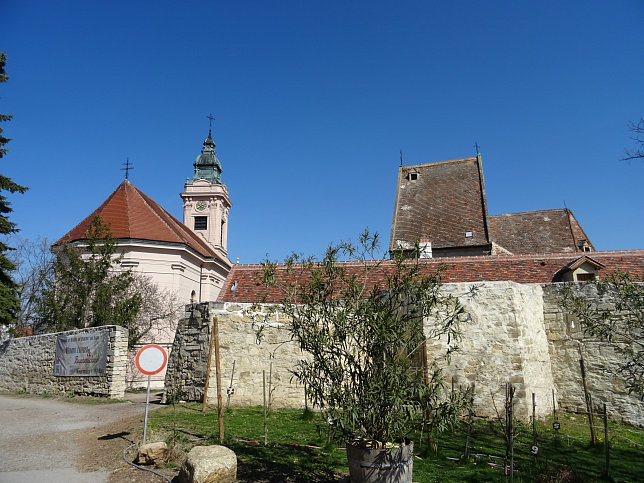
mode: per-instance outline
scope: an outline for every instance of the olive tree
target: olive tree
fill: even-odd
[[[364,441],[392,442],[407,438],[412,430],[426,424],[438,425],[456,415],[464,402],[462,395],[446,391],[441,364],[456,347],[463,310],[455,298],[441,293],[440,274],[427,271],[420,260],[396,257],[392,260],[378,259],[380,255],[378,235],[364,231],[357,245],[346,243],[330,245],[321,261],[293,254],[281,266],[269,261],[264,262],[263,282],[268,289],[280,291],[281,302],[269,309],[286,315],[290,322],[287,326],[290,336],[302,349],[304,355],[291,372],[299,382],[305,385],[307,398],[318,408],[323,411],[342,437]],[[445,351],[424,364],[425,339],[442,338],[446,339]]]

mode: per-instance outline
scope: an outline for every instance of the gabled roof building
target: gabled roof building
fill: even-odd
[[[628,270],[633,276],[644,277],[644,250],[598,252],[571,211],[565,208],[495,215],[489,215],[480,153],[478,156],[439,162],[399,167],[389,249],[390,253],[401,250],[410,256],[414,253],[415,245],[419,243],[421,266],[430,273],[441,272],[441,278],[444,283],[509,281],[523,284],[547,284],[552,282],[593,280],[603,273]],[[262,265],[234,265],[218,298],[219,302],[251,303],[261,301],[272,303],[278,302],[280,295],[274,288],[264,286],[261,282]],[[277,264],[275,276],[288,276],[285,265]],[[347,262],[344,268],[359,275],[358,267]],[[379,273],[385,274],[389,267],[384,263]],[[384,279],[368,281],[375,284],[382,283]]]
[[[486,196],[481,156],[411,166],[400,166],[398,176],[390,243],[390,252],[398,250],[409,251],[419,242],[425,257],[477,256],[498,254],[521,255],[544,253],[573,253],[594,251],[594,246],[570,210],[558,209],[496,215],[489,215]]]

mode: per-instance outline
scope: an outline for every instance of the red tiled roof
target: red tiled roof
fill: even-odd
[[[395,250],[399,241],[413,244],[422,239],[430,240],[433,248],[485,246],[489,244],[486,222],[487,211],[483,178],[479,157],[467,158],[413,166],[403,166],[399,168],[397,189],[391,235],[390,249]],[[466,236],[467,231],[472,233],[471,237]]]
[[[84,239],[92,219],[98,214],[109,226],[113,237],[117,239],[135,239],[185,244],[203,256],[221,258],[202,240],[188,228],[126,179],[118,187],[96,210],[56,242],[55,245]]]
[[[561,253],[544,254],[511,256],[490,256],[439,258],[420,260],[426,271],[433,274],[442,266],[441,279],[444,283],[463,282],[510,281],[521,283],[551,283],[559,270],[578,259],[578,255]],[[234,265],[227,278],[218,298],[218,302],[228,302],[251,303],[258,302],[275,303],[280,301],[282,294],[277,287],[265,287],[261,282],[262,265]],[[633,275],[644,278],[644,250],[630,250],[628,251],[592,252],[592,259],[606,266],[601,273],[606,274],[616,270],[627,271]],[[373,283],[380,283],[384,281],[387,269],[392,267],[393,261],[383,261],[383,269],[372,272]],[[287,273],[284,265],[277,265],[275,276],[277,281],[283,280]],[[352,262],[345,262],[344,266],[349,270],[358,272],[362,265]]]
[[[570,210],[566,209],[551,209],[527,212],[493,215],[488,217],[491,240],[515,255],[537,253],[566,252],[570,253],[581,252],[580,244],[584,239],[594,251],[593,245]]]

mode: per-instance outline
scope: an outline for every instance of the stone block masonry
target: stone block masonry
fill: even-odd
[[[522,419],[528,419],[532,414],[532,392],[537,400],[536,413],[537,417],[544,417],[552,412],[552,390],[554,386],[546,333],[543,323],[542,288],[538,285],[527,285],[510,282],[494,282],[482,284],[472,283],[449,284],[443,285],[443,293],[452,295],[458,298],[468,316],[466,322],[461,325],[462,337],[457,344],[461,349],[453,354],[450,365],[444,367],[444,374],[454,381],[455,386],[474,387],[474,405],[477,416],[496,417],[495,405],[500,412],[504,407],[505,383],[511,383],[515,388],[515,414]],[[428,360],[432,360],[434,351],[439,354],[445,350],[445,340],[428,343]]]
[[[616,369],[624,361],[623,356],[615,351],[615,344],[600,341],[585,334],[576,318],[562,309],[559,303],[561,284],[549,284],[544,286],[544,325],[547,332],[550,356],[552,361],[554,382],[559,392],[559,403],[565,410],[586,412],[585,400],[580,373],[580,350],[583,355],[588,387],[595,407],[599,408],[606,403],[610,418],[644,426],[644,401],[640,400],[634,395],[628,393],[625,382]],[[589,299],[610,306],[611,300],[597,293],[595,284],[576,284],[576,290]]]
[[[37,393],[52,392],[57,393],[72,392],[78,395],[102,396],[117,399],[124,398],[128,340],[128,330],[119,326],[103,326],[27,337],[7,339],[0,344],[0,391]],[[72,335],[105,330],[108,334],[108,344],[105,376],[84,377],[80,376],[62,377],[54,376],[54,362],[56,350],[56,341],[59,335]]]
[[[264,323],[264,341],[257,341],[256,322],[264,318],[249,314],[249,304],[224,304],[211,302],[187,306],[186,315],[179,323],[168,365],[165,382],[164,400],[169,401],[174,394],[180,400],[202,401],[208,360],[210,334],[214,317],[218,317],[221,377],[223,399],[227,401],[226,389],[230,384],[232,375],[234,392],[230,399],[230,405],[263,405],[264,374],[266,379],[267,399],[270,391],[272,407],[304,407],[304,387],[291,380],[290,370],[303,356],[298,345],[290,341],[290,337],[278,319]],[[216,369],[213,350],[209,387],[207,399],[209,404],[217,404]]]
[[[552,391],[559,409],[586,412],[579,362],[579,346],[584,350],[589,387],[596,407],[607,402],[609,417],[644,426],[644,402],[626,391],[624,381],[613,370],[619,363],[620,357],[610,345],[584,335],[577,325],[571,328],[570,317],[560,305],[558,292],[563,284],[521,284],[513,282],[446,283],[442,290],[459,298],[469,318],[463,325],[459,352],[453,353],[450,365],[444,367],[446,385],[474,386],[474,409],[478,416],[494,418],[504,407],[505,384],[510,382],[515,389],[515,415],[526,421],[532,416],[532,392],[536,399],[536,415],[541,419],[552,414]],[[263,401],[263,371],[273,407],[304,407],[304,388],[293,379],[290,371],[305,355],[285,330],[286,321],[274,315],[266,321],[262,310],[251,312],[251,304],[227,302],[188,306],[186,317],[180,321],[171,354],[165,384],[166,394],[178,393],[181,400],[202,400],[208,359],[209,340],[213,317],[218,317],[220,341],[223,396],[227,401],[226,391],[232,375],[234,392],[230,399],[230,405],[261,405]],[[434,360],[444,352],[446,340],[429,340],[426,347],[428,361]],[[216,370],[213,358],[208,396],[208,403],[216,404]],[[263,327],[264,338],[260,343],[255,335],[260,323]],[[577,290],[590,291],[593,284],[577,284]],[[427,320],[425,329],[427,334],[431,320]],[[236,371],[232,374],[233,360]]]

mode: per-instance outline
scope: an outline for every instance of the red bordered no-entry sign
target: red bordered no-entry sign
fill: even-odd
[[[153,375],[162,371],[165,367],[167,363],[167,353],[161,346],[154,344],[149,344],[142,347],[137,353],[135,361],[137,367],[140,372],[146,375]]]

